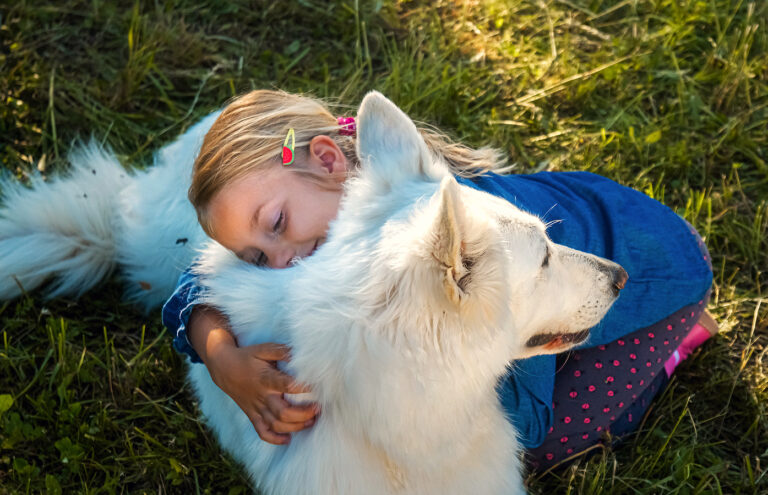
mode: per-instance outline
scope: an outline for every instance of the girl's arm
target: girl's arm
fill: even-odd
[[[225,316],[213,308],[205,306],[196,306],[190,314],[188,336],[191,344],[206,365],[215,384],[234,400],[251,421],[262,440],[274,444],[287,444],[290,440],[290,433],[302,430],[314,424],[314,419],[318,411],[316,405],[293,406],[283,398],[283,394],[309,392],[308,388],[296,384],[291,376],[281,372],[276,367],[276,362],[289,360],[289,348],[280,344],[268,343],[239,348],[228,329]]]
[[[307,392],[307,388],[296,384],[292,377],[277,370],[276,361],[289,359],[289,347],[270,343],[240,348],[228,329],[228,321],[224,315],[211,307],[194,304],[199,288],[196,283],[196,277],[187,271],[180,279],[176,290],[163,309],[163,322],[175,335],[174,346],[178,351],[188,354],[191,361],[205,363],[214,382],[237,403],[251,421],[262,440],[275,444],[286,444],[290,439],[289,433],[301,430],[312,425],[318,411],[316,405],[292,406],[283,398],[283,394]]]

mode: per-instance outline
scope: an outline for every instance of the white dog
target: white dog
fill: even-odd
[[[295,434],[287,447],[261,442],[247,417],[212,381],[204,366],[191,367],[189,375],[199,396],[201,409],[223,446],[245,465],[259,489],[268,494],[304,493],[309,494],[507,494],[524,492],[515,428],[505,418],[494,389],[510,360],[565,350],[584,340],[615,300],[623,270],[614,263],[549,242],[542,221],[497,198],[456,183],[444,164],[433,159],[411,120],[383,96],[373,92],[364,99],[358,114],[358,151],[362,164],[360,176],[348,182],[339,217],[331,225],[328,240],[312,257],[287,270],[267,270],[248,265],[217,245],[208,249],[198,269],[208,293],[204,300],[226,312],[241,346],[270,341],[286,343],[293,348],[289,371],[312,388],[323,413],[312,428]]]
[[[276,446],[260,441],[246,415],[213,383],[204,366],[190,366],[189,376],[201,400],[201,409],[223,446],[245,465],[258,487],[266,493],[348,494],[403,493],[421,494],[474,493],[518,493],[524,491],[515,429],[504,417],[494,387],[510,361],[544,353],[561,352],[583,341],[615,300],[624,271],[615,263],[550,242],[541,221],[500,199],[456,183],[443,163],[431,156],[411,120],[383,96],[373,92],[365,98],[358,114],[358,151],[362,164],[360,176],[347,182],[341,212],[331,226],[328,241],[310,258],[287,270],[264,270],[245,264],[219,246],[209,247],[198,269],[206,288],[206,301],[227,312],[241,346],[274,340],[293,346],[289,371],[311,387],[323,411],[314,427],[295,434],[289,446]],[[205,237],[186,198],[192,165],[202,138],[218,114],[212,114],[158,154],[156,167],[129,175],[112,155],[93,145],[72,157],[73,171],[69,177],[48,182],[32,177],[32,189],[7,180],[2,186],[7,206],[0,211],[0,298],[9,299],[54,277],[50,295],[83,293],[120,264],[128,283],[128,296],[149,309],[170,295],[180,271],[190,263]]]

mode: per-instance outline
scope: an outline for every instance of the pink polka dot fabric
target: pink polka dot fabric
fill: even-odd
[[[570,456],[604,441],[610,436],[619,437],[635,430],[654,396],[666,385],[668,379],[663,365],[677,347],[675,338],[684,338],[698,319],[706,304],[706,299],[700,303],[686,307],[651,327],[639,330],[623,338],[605,345],[576,351],[558,356],[553,399],[554,423],[542,445],[529,451],[529,463],[537,470],[546,469]]]
[[[668,370],[674,370],[674,366],[665,366],[699,319],[710,297],[708,292],[697,303],[687,306],[649,327],[636,331],[608,344],[558,355],[553,396],[554,423],[542,445],[528,451],[527,462],[532,469],[542,471],[573,457],[597,444],[604,443],[610,438],[612,442],[636,430],[651,401],[668,383]],[[711,264],[705,245],[692,226],[691,233],[697,237],[702,256]]]

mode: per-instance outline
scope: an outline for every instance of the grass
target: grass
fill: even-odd
[[[415,118],[436,124],[470,145],[492,144],[504,150],[521,173],[542,170],[590,170],[640,190],[672,207],[696,226],[705,237],[713,257],[716,281],[710,307],[724,330],[679,368],[665,393],[655,401],[639,432],[617,447],[557,471],[528,477],[531,493],[768,493],[768,166],[768,3],[746,0],[570,0],[357,1],[237,2],[170,0],[123,2],[64,0],[49,3],[21,0],[0,3],[0,155],[3,171],[22,180],[36,169],[47,175],[66,170],[66,154],[74,138],[92,135],[112,146],[126,165],[140,167],[150,163],[152,152],[231,97],[250,88],[273,87],[335,99],[342,113],[351,113],[367,89],[380,89]],[[246,493],[249,485],[236,464],[222,453],[201,422],[183,378],[184,364],[172,349],[156,312],[146,316],[120,301],[120,285],[113,280],[80,300],[45,301],[37,292],[0,305],[0,493]]]

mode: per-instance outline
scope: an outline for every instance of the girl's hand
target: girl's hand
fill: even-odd
[[[289,348],[280,344],[268,343],[240,348],[235,346],[221,346],[220,350],[208,356],[207,366],[215,383],[234,400],[250,419],[261,439],[272,444],[287,444],[290,440],[290,434],[313,425],[318,411],[316,405],[293,406],[284,399],[283,394],[310,392],[309,388],[295,383],[292,377],[276,369],[276,361],[289,361]]]
[[[290,433],[312,426],[318,411],[316,404],[293,406],[284,399],[283,393],[301,393],[310,391],[307,387],[296,384],[291,376],[279,371],[275,362],[289,360],[289,347],[270,343],[239,348],[227,327],[227,317],[211,308],[201,307],[194,309],[189,319],[188,334],[191,343],[208,368],[214,383],[233,399],[249,418],[262,440],[278,445],[290,442]]]

